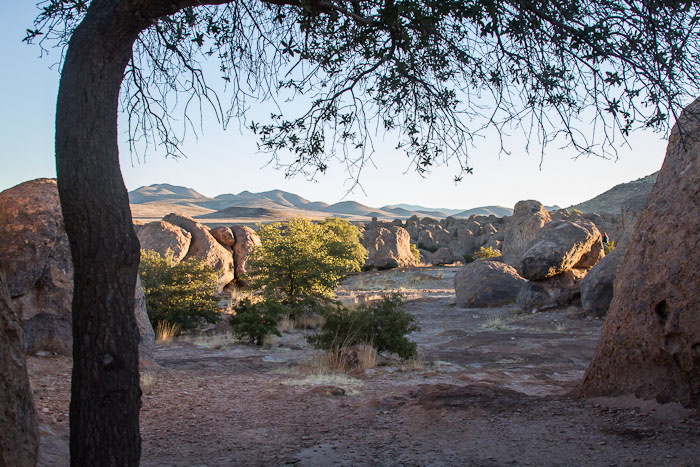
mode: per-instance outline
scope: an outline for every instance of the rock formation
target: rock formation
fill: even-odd
[[[468,264],[455,275],[454,283],[457,300],[457,306],[471,308],[496,307],[514,303],[519,291],[526,282],[513,267],[502,262],[494,260],[478,260]]]
[[[546,279],[537,281],[526,281],[518,292],[516,302],[520,308],[528,312],[536,312],[567,305],[577,302],[580,297],[580,290],[579,286],[580,282],[585,275],[587,271],[579,269],[572,269]]]
[[[631,394],[644,399],[655,399],[660,402],[676,401],[685,406],[698,406],[700,402],[700,283],[700,142],[700,98],[683,111],[671,133],[664,163],[647,201],[644,212],[630,236],[625,255],[614,284],[613,297],[593,360],[584,378],[582,393],[588,396]]]
[[[446,247],[443,247],[438,249],[435,253],[431,255],[430,263],[434,265],[440,265],[451,264],[455,262],[455,256],[452,250]]]
[[[56,182],[49,179],[38,179],[21,184],[0,193],[0,268],[7,272],[9,293],[22,318],[28,353],[43,350],[68,355],[72,352],[71,306],[73,286],[73,271],[68,240],[63,224]],[[153,339],[153,331],[143,308],[136,307],[137,320],[143,344]],[[153,353],[141,355],[143,361],[152,361],[153,357]]]
[[[521,201],[515,204],[513,215],[507,220],[504,234],[502,254],[504,262],[513,266],[518,266],[523,254],[533,246],[536,241],[537,234],[544,225],[551,221],[551,217],[544,206],[537,201],[531,200]]]
[[[592,268],[580,284],[581,298],[581,305],[585,312],[591,316],[600,317],[605,316],[612,300],[613,296],[613,286],[622,260],[624,256],[624,249],[619,246],[601,259],[596,266]]]
[[[253,229],[242,225],[233,225],[230,229],[233,234],[235,242],[233,246],[233,255],[236,280],[240,285],[247,286],[246,277],[247,272],[246,265],[250,254],[254,248],[261,244],[260,239]]]
[[[402,267],[407,267],[416,266],[416,260],[410,249],[410,236],[404,228],[395,226],[381,227],[364,231],[361,242],[368,252],[368,257],[363,269],[367,269],[376,268],[381,270]]]
[[[137,234],[142,250],[152,250],[164,256],[169,248],[173,253],[176,264],[184,259],[190,247],[192,236],[189,232],[180,227],[164,221],[156,221],[143,225],[138,229]]]
[[[19,313],[15,308],[7,287],[4,273],[0,269],[0,393],[2,397],[0,404],[0,466],[34,467],[36,465],[39,443],[39,438],[36,421],[36,417],[26,365],[24,334]]]

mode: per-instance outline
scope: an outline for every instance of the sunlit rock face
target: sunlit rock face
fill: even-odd
[[[626,240],[627,251],[615,280],[613,297],[593,360],[586,374],[582,389],[584,394],[590,396],[632,394],[638,397],[662,402],[676,401],[686,406],[698,406],[700,402],[700,123],[700,100],[696,100],[684,110],[671,134],[664,163],[642,214]]]
[[[373,268],[382,270],[400,267],[409,267],[416,266],[417,262],[410,249],[410,235],[403,227],[391,226],[389,227],[380,227],[373,229],[364,231],[361,242],[368,252],[368,257],[363,269],[367,270]]]
[[[504,262],[512,266],[517,267],[524,253],[532,247],[536,241],[537,234],[544,225],[551,221],[551,217],[544,206],[537,201],[531,200],[516,202],[513,214],[506,222],[502,250]]]

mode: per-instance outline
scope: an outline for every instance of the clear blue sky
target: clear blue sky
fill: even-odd
[[[257,153],[255,137],[233,123],[225,133],[216,122],[205,118],[204,131],[198,139],[190,138],[183,148],[188,157],[180,160],[166,159],[160,153],[150,153],[146,160],[136,161],[129,153],[124,132],[120,127],[122,171],[128,190],[156,183],[167,183],[191,187],[208,196],[247,190],[255,192],[277,189],[293,192],[313,201],[337,202],[342,199],[353,200],[375,207],[399,203],[420,204],[428,207],[467,208],[486,205],[512,206],[520,199],[536,199],[544,203],[566,206],[589,199],[615,185],[648,175],[661,167],[666,144],[661,135],[650,133],[632,134],[632,149],[621,148],[618,161],[587,158],[571,159],[577,154],[571,149],[548,148],[540,170],[539,152],[528,155],[516,139],[509,144],[513,155],[499,158],[493,141],[481,141],[472,153],[473,176],[466,176],[460,184],[453,183],[454,167],[438,168],[427,178],[422,178],[410,169],[406,157],[393,149],[394,142],[377,140],[379,151],[374,157],[375,166],[366,169],[361,180],[364,189],[348,194],[347,176],[341,164],[331,165],[327,175],[320,177],[317,182],[310,182],[301,177],[286,181],[282,172],[265,165],[269,156]],[[20,43],[26,28],[30,27],[36,11],[31,0],[13,2],[4,8],[0,21],[0,41],[4,66],[0,78],[2,97],[0,120],[3,141],[0,147],[0,191],[27,180],[40,177],[55,177],[53,149],[55,103],[59,77],[55,63],[59,58],[58,50],[40,59],[38,47]]]

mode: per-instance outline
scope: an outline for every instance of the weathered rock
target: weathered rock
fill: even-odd
[[[71,307],[73,287],[73,271],[68,240],[63,223],[56,182],[48,179],[40,179],[24,183],[0,193],[0,269],[7,271],[10,295],[22,318],[28,354],[41,350],[69,355],[72,351]],[[142,341],[152,339],[152,330],[146,316],[146,323],[150,333],[143,328]],[[137,309],[136,314],[146,311]]]
[[[219,226],[210,230],[210,234],[223,246],[227,247],[231,247],[234,245],[235,241],[234,235],[230,228],[223,226]]]
[[[577,302],[580,297],[579,283],[586,274],[586,270],[573,269],[541,281],[527,281],[518,292],[516,301],[519,307],[528,312],[534,312],[562,306],[566,306]]]
[[[186,256],[190,246],[192,235],[187,231],[180,227],[164,221],[155,221],[141,226],[137,233],[142,250],[152,250],[164,256],[169,248],[173,253],[175,262],[178,263]]]
[[[455,255],[451,249],[446,247],[442,247],[437,250],[431,257],[431,264],[436,265],[441,265],[450,264],[454,263],[455,259]]]
[[[531,280],[542,280],[560,274],[573,268],[582,258],[586,254],[590,252],[596,242],[600,242],[600,233],[591,222],[582,219],[576,222],[565,220],[556,220],[548,223],[538,231],[535,242],[532,247],[524,253],[517,268],[520,274],[525,278]],[[593,259],[594,253],[590,254]]]
[[[586,313],[593,316],[600,317],[604,316],[607,312],[613,297],[613,285],[623,258],[624,254],[622,247],[618,247],[606,255],[593,267],[582,281],[580,285],[581,297],[581,304]]]
[[[537,201],[531,200],[526,201],[520,201],[515,205],[513,214],[507,221],[505,227],[502,252],[506,263],[517,267],[521,259],[522,255],[534,245],[537,234],[544,225],[551,221],[551,217],[544,206]]]
[[[676,401],[687,407],[700,405],[700,292],[700,158],[700,98],[683,111],[671,133],[664,163],[647,201],[646,208],[629,239],[626,253],[615,280],[613,297],[592,362],[585,375],[582,390],[588,396],[632,394],[642,399],[655,399],[660,402]]]
[[[236,241],[233,247],[233,255],[236,279],[239,284],[243,286],[247,285],[246,277],[247,273],[246,265],[250,254],[261,242],[259,237],[254,230],[246,226],[238,225],[234,225],[230,227]]]
[[[433,253],[427,250],[422,249],[418,249],[418,250],[420,254],[420,261],[424,264],[433,264],[432,261],[432,257]]]
[[[468,264],[455,275],[454,283],[458,307],[476,308],[496,307],[514,303],[520,289],[526,281],[517,272],[513,267],[502,262],[478,260]]]
[[[583,254],[581,258],[574,266],[574,268],[583,269],[590,269],[594,267],[605,255],[605,248],[602,242],[602,235],[594,242],[589,251]]]
[[[11,298],[3,271],[0,269],[0,393],[2,397],[0,401],[0,466],[35,467],[37,460],[39,441],[36,417],[26,365],[26,349],[20,315]]]
[[[208,229],[193,219],[183,214],[172,213],[165,216],[163,220],[170,223],[178,226],[189,232],[192,236],[190,247],[185,259],[192,257],[202,259],[208,264],[217,270],[218,274],[218,288],[220,292],[221,290],[234,279],[234,273],[233,256],[231,252],[217,242]]]
[[[139,330],[139,363],[140,367],[156,367],[155,359],[155,334],[152,326],[149,320],[146,304],[145,294],[138,276],[135,291],[135,301],[134,305],[136,322]]]
[[[382,227],[364,232],[361,242],[368,252],[368,257],[363,268],[366,269],[376,268],[381,270],[399,267],[411,267],[416,265],[416,260],[410,249],[410,236],[406,230],[400,227],[391,226],[393,227]]]

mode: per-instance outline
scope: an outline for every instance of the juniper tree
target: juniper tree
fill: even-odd
[[[260,143],[288,174],[325,172],[329,160],[340,158],[355,177],[372,155],[371,136],[377,131],[390,131],[421,173],[447,158],[457,162],[456,180],[471,172],[469,151],[472,138],[493,130],[499,133],[520,130],[546,144],[560,137],[580,151],[607,155],[618,139],[638,127],[666,128],[685,100],[698,94],[698,6],[693,1],[615,0],[193,0],[46,0],[26,39],[44,47],[59,46],[63,52],[56,115],[56,153],[58,186],[75,269],[73,306],[74,358],[70,422],[72,465],[136,465],[140,457],[138,363],[138,334],[132,311],[139,250],[118,159],[117,115],[120,109],[127,114],[132,151],[156,144],[169,155],[176,155],[184,131],[173,126],[173,111],[184,112],[203,103],[211,106],[222,121],[241,115],[251,101],[282,95],[299,99],[306,108],[298,114],[280,113],[249,125],[260,137]],[[224,79],[230,106],[222,104],[213,81]],[[205,60],[218,61],[215,74],[207,78]]]

